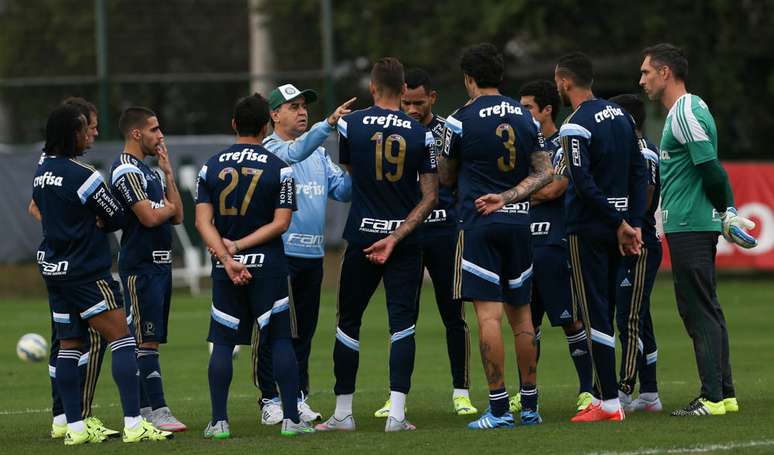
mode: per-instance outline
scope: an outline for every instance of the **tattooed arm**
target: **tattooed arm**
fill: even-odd
[[[484,215],[488,215],[502,208],[504,205],[523,200],[550,182],[553,174],[553,170],[548,153],[540,151],[531,154],[531,170],[529,175],[514,187],[499,194],[489,194],[479,197],[475,202],[477,210]]]
[[[459,162],[456,160],[442,154],[438,156],[438,173],[440,185],[448,187],[452,187],[456,186],[458,174]]]
[[[407,216],[405,220],[396,230],[386,237],[376,242],[364,250],[364,252],[370,261],[379,264],[384,264],[389,258],[395,246],[399,242],[411,233],[418,226],[425,221],[432,210],[438,204],[438,176],[434,173],[425,173],[420,175],[420,186],[422,194],[422,199]]]

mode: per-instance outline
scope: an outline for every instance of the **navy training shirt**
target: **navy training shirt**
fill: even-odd
[[[475,207],[475,200],[483,195],[491,193],[497,194],[514,187],[529,175],[532,153],[545,150],[545,143],[539,129],[528,110],[512,98],[500,95],[488,95],[479,97],[447,118],[444,142],[444,155],[461,163],[458,178],[458,209],[463,229],[495,223],[518,224],[529,224],[529,201],[522,201],[505,205],[498,211],[486,216],[480,214]]]
[[[564,214],[564,194],[553,200],[544,202],[531,207],[530,212],[532,240],[534,247],[553,245],[566,245]],[[550,155],[554,170],[555,175],[560,175],[567,176],[567,172],[562,162],[563,151],[560,146],[560,140],[558,131],[546,140],[546,150]]]
[[[659,205],[661,184],[660,179],[659,156],[659,150],[651,141],[644,137],[638,140],[641,152],[646,161],[647,171],[647,184],[654,186],[654,190],[651,203],[645,213],[642,226],[642,238],[647,248],[655,248],[660,246],[660,240],[656,228],[655,213]]]
[[[143,273],[167,273],[171,271],[172,258],[171,253],[172,241],[171,222],[168,220],[156,227],[146,227],[141,224],[137,216],[132,210],[133,205],[148,199],[153,209],[164,207],[165,194],[164,181],[158,173],[130,154],[123,152],[114,160],[111,171],[111,189],[126,213],[124,226],[121,237],[121,245],[118,262],[119,272],[132,274]]]
[[[403,112],[373,106],[366,109],[354,112],[340,119],[338,123],[340,151],[339,158],[341,163],[350,166],[353,185],[352,200],[343,236],[350,244],[369,245],[387,236],[400,226],[421,199],[421,190],[417,182],[420,174],[437,172],[433,135],[420,123]],[[417,240],[416,230],[403,239],[402,243],[413,243]]]
[[[457,219],[456,202],[456,196],[452,187],[439,186],[439,201],[437,205],[430,214],[422,227],[422,238],[432,238],[445,235],[453,235],[456,230]],[[434,141],[434,149],[437,157],[443,150],[443,145],[445,125],[446,119],[437,115],[433,115],[431,122],[427,125],[427,129],[432,133]]]
[[[211,203],[214,210],[214,225],[223,238],[237,240],[272,222],[274,218],[274,211],[279,208],[296,209],[295,190],[291,167],[258,144],[235,144],[208,159],[201,169],[198,176],[196,203]],[[241,250],[232,258],[245,265],[254,277],[259,273],[263,276],[286,276],[288,271],[282,238],[278,236],[266,243]],[[222,263],[213,257],[212,278],[218,280],[229,280]]]
[[[111,194],[100,173],[92,167],[67,157],[43,155],[38,165],[33,182],[33,200],[40,210],[43,238],[37,253],[37,262],[43,278],[49,282],[77,284],[103,278],[111,272],[112,258],[109,241],[105,232],[97,226],[97,215],[105,224],[105,230],[114,230],[121,227],[124,214],[120,204]]]
[[[580,104],[574,112],[569,115],[560,129],[561,144],[564,151],[564,157],[570,176],[570,181],[565,197],[566,232],[570,234],[603,230],[614,231],[624,219],[634,227],[642,227],[646,201],[646,174],[645,161],[639,147],[633,120],[621,107],[607,100],[592,98]]]

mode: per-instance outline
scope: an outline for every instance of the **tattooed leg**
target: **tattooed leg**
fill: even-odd
[[[508,305],[504,305],[507,316],[514,335],[515,348],[520,375],[521,380],[523,385],[535,385],[537,382],[537,344],[535,336],[535,332],[532,323],[530,306],[526,305],[515,307]]]
[[[476,301],[474,304],[478,320],[479,330],[479,345],[482,363],[488,384],[490,390],[505,388],[504,375],[504,350],[501,330],[502,310],[503,304],[499,302],[494,302]]]

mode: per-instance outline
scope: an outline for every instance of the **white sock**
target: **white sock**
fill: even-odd
[[[660,398],[659,397],[658,392],[648,392],[646,393],[641,393],[639,394],[639,398],[645,401],[649,401],[651,402],[656,400]]]
[[[469,399],[469,393],[468,389],[459,389],[455,388],[454,390],[453,388],[453,399],[459,397],[468,397]]]
[[[124,424],[125,428],[129,429],[133,429],[137,428],[140,424],[142,418],[139,416],[133,417],[129,417],[125,416],[124,419]]]
[[[592,400],[592,404],[595,406],[601,406],[602,401],[595,397],[593,397]]]
[[[79,433],[84,431],[85,429],[85,424],[83,420],[79,420],[79,421],[71,423],[67,423],[68,429]]]
[[[391,391],[390,394],[391,405],[389,413],[389,416],[399,421],[405,420],[405,410],[406,394],[399,392]]]
[[[341,395],[336,395],[336,406],[334,416],[337,420],[342,420],[351,415],[352,415],[352,410],[353,394],[345,394]]]
[[[616,411],[620,409],[621,405],[620,406],[620,401],[617,397],[613,399],[606,400],[602,400],[602,405],[601,403],[602,409],[606,412],[611,413]]]
[[[631,394],[627,394],[619,390],[618,393],[619,400],[621,400],[628,401],[628,402],[632,401],[632,396]]]
[[[65,414],[61,414],[56,416],[53,418],[53,424],[57,425],[59,426],[68,424],[67,423],[66,416]]]

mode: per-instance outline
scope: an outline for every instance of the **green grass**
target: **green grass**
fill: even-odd
[[[469,419],[451,414],[451,382],[440,320],[429,288],[425,288],[417,334],[417,356],[411,394],[408,399],[408,416],[419,429],[414,433],[383,434],[384,421],[370,416],[383,403],[388,387],[387,357],[388,337],[383,293],[379,291],[366,314],[362,331],[360,369],[354,407],[359,431],[352,434],[320,434],[289,440],[279,436],[279,427],[259,426],[247,350],[236,361],[229,405],[232,439],[222,442],[203,441],[200,433],[209,419],[206,336],[209,316],[209,294],[195,297],[179,294],[174,296],[169,344],[163,347],[161,356],[167,400],[175,413],[191,429],[171,442],[129,447],[117,441],[67,451],[125,453],[142,449],[144,453],[233,453],[251,451],[278,453],[324,451],[349,452],[470,452],[575,453],[659,450],[716,444],[747,447],[742,451],[760,453],[774,451],[774,396],[771,392],[774,376],[771,299],[774,283],[763,281],[724,280],[718,288],[729,325],[734,373],[742,412],[724,417],[681,419],[660,415],[631,414],[624,423],[570,424],[576,396],[576,380],[561,329],[545,329],[539,375],[541,411],[545,422],[542,426],[477,433],[464,428]],[[44,298],[4,299],[0,304],[0,362],[0,445],[3,453],[54,453],[62,450],[61,442],[48,439],[51,416],[49,383],[46,363],[30,364],[17,360],[13,346],[23,333],[34,332],[49,336],[48,306]],[[667,410],[684,404],[698,393],[698,380],[690,343],[675,308],[670,280],[658,280],[653,298],[653,315],[659,347],[658,372],[662,399]],[[325,292],[311,363],[312,391],[310,403],[327,416],[334,407],[332,357],[335,310],[335,292]],[[121,414],[117,392],[111,378],[108,354],[97,392],[95,413],[111,427],[121,429]],[[476,347],[475,315],[467,306],[474,344],[471,350],[472,399],[481,410],[486,407],[487,392]],[[512,391],[515,385],[515,367],[511,343],[507,343],[508,383]]]

